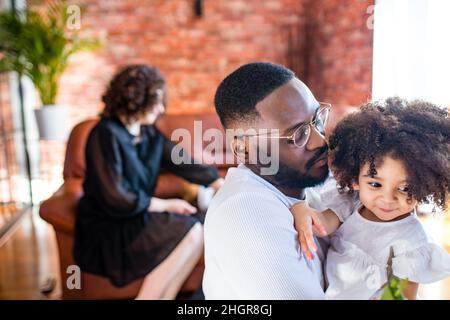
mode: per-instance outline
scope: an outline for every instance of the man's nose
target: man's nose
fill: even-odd
[[[319,133],[315,127],[311,125],[311,130],[309,140],[306,146],[306,149],[309,150],[313,150],[321,148],[327,144],[325,138],[323,134]]]

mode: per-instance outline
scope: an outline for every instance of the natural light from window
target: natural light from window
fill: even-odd
[[[374,55],[373,78],[373,99],[380,99],[395,95],[410,99],[418,98],[427,100],[445,107],[450,107],[450,90],[449,86],[450,68],[450,0],[378,0],[375,5],[374,28]]]

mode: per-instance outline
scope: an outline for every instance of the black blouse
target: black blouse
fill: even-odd
[[[185,164],[175,165],[171,159],[171,152],[175,145],[161,134],[155,126],[142,126],[139,144],[134,142],[135,137],[131,135],[120,121],[103,119],[94,128],[89,135],[86,146],[86,172],[84,184],[84,195],[80,200],[77,210],[74,249],[74,259],[82,270],[109,278],[114,285],[122,286],[146,275],[169,255],[195,223],[202,222],[204,218],[200,213],[190,216],[167,212],[148,212],[160,169],[163,168],[194,183],[207,185],[219,178],[216,168],[195,164]]]
[[[142,126],[140,143],[134,144],[134,137],[119,120],[108,120],[102,119],[92,131],[88,139],[86,147],[86,176],[83,187],[86,199],[98,208],[95,208],[100,216],[115,218],[125,218],[147,211],[156,186],[157,178],[161,168],[165,169],[193,183],[204,185],[208,185],[220,177],[214,167],[195,164],[174,164],[171,159],[171,153],[175,144],[169,140],[154,126]]]

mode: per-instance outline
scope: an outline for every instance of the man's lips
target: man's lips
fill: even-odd
[[[318,159],[313,162],[313,166],[316,167],[321,167],[328,163],[328,152],[324,152],[324,154],[318,158]]]
[[[305,167],[307,171],[313,167],[320,167],[321,165],[322,164],[318,165],[318,162],[320,162],[325,159],[328,159],[328,148],[329,147],[325,146],[319,150],[311,158],[307,163]]]

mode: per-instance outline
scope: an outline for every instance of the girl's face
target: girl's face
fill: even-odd
[[[400,216],[410,213],[414,208],[418,201],[408,198],[407,174],[403,163],[388,156],[383,159],[382,164],[376,167],[377,175],[371,178],[368,174],[369,164],[365,164],[360,171],[358,183],[353,185],[354,190],[359,190],[360,200],[364,206],[381,220],[386,221],[390,221],[395,219]]]

